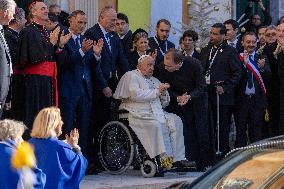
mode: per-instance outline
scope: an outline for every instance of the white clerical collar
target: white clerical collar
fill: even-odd
[[[104,35],[104,36],[108,33],[103,27],[100,23],[99,26]]]

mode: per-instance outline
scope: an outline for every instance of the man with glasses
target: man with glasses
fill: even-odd
[[[240,64],[237,52],[233,47],[229,46],[225,40],[226,30],[225,26],[221,23],[216,23],[211,27],[210,36],[210,43],[206,47],[202,49],[200,57],[201,62],[204,64],[205,74],[206,83],[208,88],[208,94],[209,98],[208,102],[209,106],[209,110],[213,116],[214,123],[213,124],[215,129],[217,126],[217,95],[219,95],[220,103],[219,102],[220,134],[220,150],[224,156],[230,150],[229,145],[229,121],[231,109],[234,104],[234,90],[238,83],[241,77],[241,71]],[[215,134],[211,133],[211,138]]]
[[[165,54],[169,49],[174,48],[175,48],[175,46],[172,42],[168,41],[168,39],[171,27],[171,23],[167,20],[165,19],[161,19],[157,22],[156,29],[156,36],[152,37],[149,38],[149,46],[153,52],[157,49],[157,53],[156,62],[155,66],[158,66],[163,60]],[[155,73],[154,74],[155,76]]]
[[[280,89],[280,82],[278,74],[278,62],[273,53],[276,50],[277,46],[277,38],[276,34],[277,30],[276,26],[272,25],[271,25],[266,28],[265,33],[265,38],[266,44],[264,48],[262,53],[260,48],[257,52],[266,56],[271,70],[271,75],[268,79],[267,86],[267,96],[269,115],[269,127],[270,129],[269,136],[275,136],[279,135],[279,117]]]
[[[276,51],[274,53],[276,57],[277,55],[279,73],[280,81],[280,120],[279,130],[279,134],[284,134],[284,23],[281,24],[277,26],[277,37],[278,47]]]

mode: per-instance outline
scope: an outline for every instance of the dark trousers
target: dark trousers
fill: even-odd
[[[232,107],[231,105],[220,105],[219,108],[219,147],[220,151],[222,154],[222,156],[226,155],[226,153],[228,153],[230,149],[229,145],[229,141],[230,123],[230,119]],[[217,105],[211,102],[209,107],[210,107],[213,124],[214,132],[213,136],[215,137],[215,150],[217,151],[218,144],[217,141],[218,140],[217,135],[218,130],[217,129]]]
[[[262,139],[262,128],[264,124],[263,115],[264,111],[264,107],[263,106],[259,106],[257,100],[254,95],[249,96],[245,95],[247,96],[241,98],[241,99],[237,105],[236,122],[236,129],[237,133],[236,138],[236,145],[237,147],[241,147],[245,146],[249,143],[251,143],[259,140]],[[248,131],[248,135],[246,134]]]
[[[277,85],[273,84],[273,85],[269,87],[271,88],[270,91],[267,91],[267,97],[269,108],[268,106],[269,114],[269,124],[268,126],[269,130],[269,135],[270,137],[277,136],[279,135],[279,131],[280,117],[279,113],[280,109],[280,91],[279,82],[277,82]]]
[[[86,154],[88,145],[87,146],[88,135],[88,131],[90,122],[91,100],[87,93],[86,88],[86,86],[82,86],[80,90],[80,95],[77,96],[73,98],[67,97],[60,97],[59,100],[59,106],[61,110],[61,115],[64,123],[63,130],[63,135],[62,135],[64,138],[64,134],[69,134],[73,128],[78,128],[80,136],[79,139],[79,144],[82,150],[82,154]]]
[[[111,121],[116,119],[116,117],[114,116],[118,109],[118,101],[114,99],[111,97],[109,98],[105,97],[102,91],[97,89],[98,90],[95,90],[93,98],[91,114],[96,116],[91,116],[91,126],[89,130],[89,137],[88,142],[89,148],[87,153],[87,157],[90,165],[95,164],[100,165],[98,156],[99,150],[99,136],[100,132],[104,125]],[[116,78],[112,77],[108,82],[108,86],[112,89],[113,93],[114,93],[118,82]]]
[[[196,162],[199,169],[201,170],[205,167],[213,164],[212,156],[213,154],[212,147],[209,136],[208,119],[208,103],[207,98],[199,98],[195,99],[190,102],[186,105],[181,107],[179,106],[175,107],[180,110],[171,109],[171,112],[176,114],[182,118],[183,124],[184,143],[185,147],[185,155],[187,159],[192,160]]]

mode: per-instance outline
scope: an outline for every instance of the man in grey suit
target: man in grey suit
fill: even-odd
[[[16,4],[13,0],[0,0],[0,118],[1,118],[6,98],[9,90],[10,81],[11,73],[12,75],[11,59],[8,46],[6,41],[4,37],[3,26],[4,25],[8,25],[11,19],[13,19],[13,15],[15,14],[15,10]]]

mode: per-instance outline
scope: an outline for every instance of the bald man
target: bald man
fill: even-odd
[[[89,158],[90,166],[92,165],[92,161],[99,162],[97,152],[93,151],[99,146],[97,142],[99,133],[101,129],[106,123],[110,121],[111,113],[110,106],[111,108],[113,90],[114,91],[119,80],[119,75],[122,75],[129,70],[128,63],[123,51],[121,44],[120,39],[118,35],[115,31],[115,22],[117,18],[117,14],[115,10],[111,7],[104,7],[100,13],[98,23],[96,24],[85,32],[85,37],[94,41],[98,41],[99,39],[103,39],[104,43],[100,57],[95,57],[101,62],[100,66],[103,77],[94,77],[94,84],[93,88],[94,92],[93,99],[93,114],[94,119],[91,120],[91,124],[89,133],[90,139],[90,151]],[[92,159],[95,157],[96,159]]]

